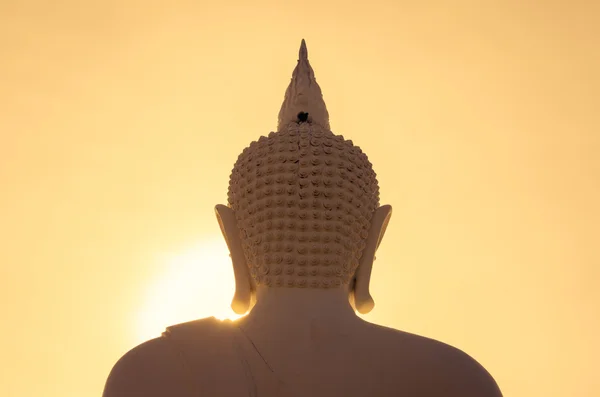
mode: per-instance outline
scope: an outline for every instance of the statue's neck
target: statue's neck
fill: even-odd
[[[256,296],[256,304],[242,323],[242,327],[250,332],[254,331],[266,332],[302,339],[315,332],[315,329],[326,329],[330,332],[340,332],[362,321],[356,314],[348,301],[348,288],[322,289],[276,288],[264,287],[259,287]]]

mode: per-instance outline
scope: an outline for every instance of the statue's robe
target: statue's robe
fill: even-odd
[[[190,388],[193,396],[244,396],[259,397],[264,395],[268,396],[289,397],[294,396],[277,377],[262,358],[251,342],[234,323],[228,320],[220,321],[212,317],[168,327],[161,337],[174,349],[184,366],[190,370],[186,375],[189,379]]]

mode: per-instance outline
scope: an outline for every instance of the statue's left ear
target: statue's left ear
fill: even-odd
[[[235,293],[231,305],[234,312],[238,314],[245,314],[250,308],[253,292],[248,268],[243,250],[234,210],[224,205],[217,205],[215,208],[216,216],[230,252],[234,272],[235,282]]]
[[[352,293],[354,298],[354,306],[358,312],[365,314],[370,312],[374,306],[374,301],[370,294],[369,289],[371,273],[376,251],[384,235],[392,213],[392,207],[389,205],[385,205],[376,209],[371,220],[371,224],[369,233],[355,275]]]

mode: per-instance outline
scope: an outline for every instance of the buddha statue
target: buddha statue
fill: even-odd
[[[139,345],[124,355],[114,366],[105,385],[104,397],[230,397],[245,396],[268,397],[364,397],[368,396],[445,397],[501,397],[501,392],[490,374],[471,357],[458,349],[432,339],[369,323],[355,313],[368,313],[375,306],[369,290],[372,265],[392,213],[390,205],[380,205],[377,178],[367,155],[351,141],[330,131],[328,112],[308,58],[304,39],[301,44],[298,63],[294,71],[279,114],[277,131],[252,142],[238,157],[230,177],[227,205],[216,205],[217,218],[231,255],[236,287],[231,307],[239,314],[249,313],[235,321],[207,318],[168,327],[162,336]]]

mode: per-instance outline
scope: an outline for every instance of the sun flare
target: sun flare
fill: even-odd
[[[136,334],[140,341],[144,341],[159,336],[168,326],[205,317],[213,316],[219,319],[235,319],[240,317],[231,310],[230,304],[234,291],[234,280],[231,262],[225,242],[217,237],[200,243],[182,252],[168,255],[159,260],[162,269],[156,275],[155,282],[151,283],[146,293],[146,297],[136,325],[138,330]]]

